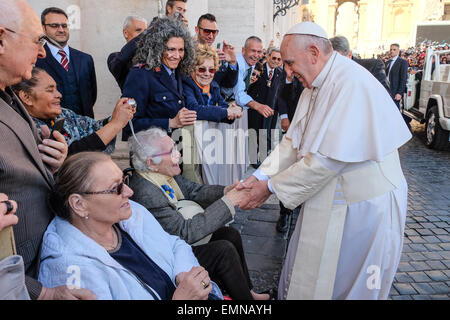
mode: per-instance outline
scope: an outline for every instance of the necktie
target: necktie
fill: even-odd
[[[272,80],[273,74],[273,70],[270,70],[269,73],[269,81]]]
[[[59,50],[59,52],[58,52],[62,57],[60,63],[65,70],[68,71],[69,65],[69,61],[66,54],[64,50]]]
[[[245,87],[245,91],[247,91],[249,87],[250,83],[251,73],[252,73],[252,69],[251,67],[247,70],[247,74],[245,78],[244,77]]]
[[[389,75],[390,67],[392,63],[392,60],[389,60],[387,64],[386,70],[385,70],[387,77]]]
[[[175,72],[173,72],[170,74],[170,78],[172,82],[173,86],[176,89],[174,90],[178,90],[178,86],[177,81],[175,76]]]

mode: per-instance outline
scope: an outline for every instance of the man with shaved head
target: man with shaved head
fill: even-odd
[[[43,137],[39,136],[33,121],[20,101],[9,87],[31,77],[33,68],[37,58],[45,58],[46,54],[43,46],[47,39],[43,32],[40,20],[32,8],[24,0],[1,0],[0,5],[0,149],[0,193],[4,193],[17,202],[17,209],[16,213],[19,220],[18,224],[14,226],[14,235],[17,252],[23,259],[26,276],[25,281],[29,295],[33,299],[64,299],[93,298],[92,293],[82,290],[70,290],[65,286],[54,288],[44,288],[37,280],[39,265],[39,250],[44,232],[53,216],[46,201],[54,183],[53,177],[67,156],[67,145],[62,134],[55,132],[49,140],[50,133],[47,127],[43,127]]]
[[[292,235],[281,276],[278,291],[278,299],[387,299],[401,255],[407,203],[407,186],[399,161],[398,148],[410,139],[411,135],[388,93],[378,81],[360,65],[334,51],[325,31],[316,23],[304,22],[295,26],[285,35],[281,47],[281,53],[287,75],[297,77],[304,86],[292,123],[279,145],[262,164],[257,172],[236,188],[250,190],[247,200],[240,204],[242,210],[261,206],[273,192],[287,209],[293,209],[303,204],[295,229]]]

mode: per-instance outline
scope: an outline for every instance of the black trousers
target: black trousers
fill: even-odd
[[[250,290],[253,288],[250,278],[244,254],[241,236],[237,230],[231,227],[222,227],[213,233],[212,237],[209,243],[202,245],[192,247],[195,256],[197,257],[199,264],[207,270],[211,279],[218,284],[220,288],[224,289],[233,300],[253,300]]]

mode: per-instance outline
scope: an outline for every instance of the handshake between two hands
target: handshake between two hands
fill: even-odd
[[[255,176],[251,176],[245,180],[241,182],[237,181],[232,185],[226,187],[224,192],[226,197],[231,200],[233,204],[243,210],[247,210],[259,207],[268,199],[271,194],[270,190],[268,188],[268,181],[259,181]]]

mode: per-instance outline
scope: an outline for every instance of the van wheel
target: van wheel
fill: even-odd
[[[442,129],[439,122],[439,115],[437,106],[432,106],[429,110],[427,114],[426,129],[426,145],[432,149],[441,150],[450,150],[449,132]]]

